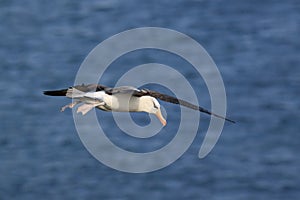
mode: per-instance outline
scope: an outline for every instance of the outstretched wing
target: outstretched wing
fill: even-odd
[[[188,102],[187,101],[175,98],[175,97],[164,94],[151,90],[146,89],[142,89],[142,90],[135,91],[133,94],[133,96],[138,96],[136,97],[144,96],[148,95],[161,100],[164,101],[169,102],[174,104],[178,104],[189,108],[195,110],[197,110],[204,113],[226,120],[230,122],[235,123],[235,121],[229,119],[211,112],[201,107]]]

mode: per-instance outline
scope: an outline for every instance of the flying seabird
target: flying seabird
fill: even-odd
[[[211,112],[201,107],[195,105],[183,100],[164,94],[152,90],[146,89],[139,89],[129,86],[124,86],[112,88],[103,85],[95,84],[90,84],[86,85],[82,84],[65,89],[48,91],[44,91],[44,95],[55,96],[65,96],[74,100],[73,102],[61,108],[62,113],[66,108],[72,108],[78,104],[82,104],[77,108],[77,113],[82,113],[83,116],[88,112],[95,107],[96,108],[106,111],[125,112],[145,112],[155,114],[164,127],[167,123],[164,118],[161,113],[160,105],[157,99],[175,104],[178,104],[189,108],[195,110],[226,120],[230,122],[235,123],[234,121],[224,117]]]

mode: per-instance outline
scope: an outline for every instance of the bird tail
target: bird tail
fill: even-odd
[[[63,90],[58,90],[46,91],[42,92],[45,94],[43,95],[54,96],[66,96],[68,89],[61,89]]]
[[[65,96],[69,98],[80,98],[82,97],[87,93],[80,90],[76,89],[76,87],[71,87],[67,89],[56,90],[46,91],[42,92],[45,94],[43,95],[54,96]]]

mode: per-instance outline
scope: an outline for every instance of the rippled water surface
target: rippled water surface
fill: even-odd
[[[300,25],[300,4],[297,0],[279,1],[200,0],[172,1],[64,1],[15,1],[1,0],[0,5],[0,89],[1,93],[0,104],[0,160],[0,199],[229,199],[300,199],[299,153],[300,149],[299,101],[300,75]],[[43,90],[68,87],[73,84],[76,73],[81,63],[89,52],[99,43],[109,37],[124,30],[145,26],[155,26],[169,28],[185,33],[195,39],[205,48],[215,61],[223,77],[228,99],[228,116],[239,122],[234,125],[226,123],[219,141],[211,153],[203,160],[198,159],[198,152],[210,119],[203,114],[197,136],[193,144],[183,156],[169,167],[147,174],[128,174],[111,169],[100,163],[90,155],[81,142],[75,129],[72,114],[69,110],[63,113],[58,112],[61,106],[68,103],[69,99],[48,97],[41,95]],[[199,90],[198,97],[202,105],[206,107],[210,106],[209,96],[203,80],[196,75],[190,64],[174,55],[159,51],[147,50],[128,54],[115,61],[107,72],[102,84],[113,85],[125,69],[141,64],[155,62],[170,65],[182,73]],[[104,129],[108,130],[112,141],[124,148],[145,151],[162,147],[172,139],[177,129],[179,107],[162,103],[168,113],[168,125],[164,133],[148,141],[135,139],[123,134],[114,124],[109,113],[97,112]],[[132,116],[138,124],[148,122],[148,115],[139,114]],[[151,86],[162,91],[166,88]]]

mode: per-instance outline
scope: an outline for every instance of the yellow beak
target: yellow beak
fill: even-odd
[[[166,126],[167,123],[163,116],[162,116],[160,108],[155,114],[162,124],[164,126]]]

